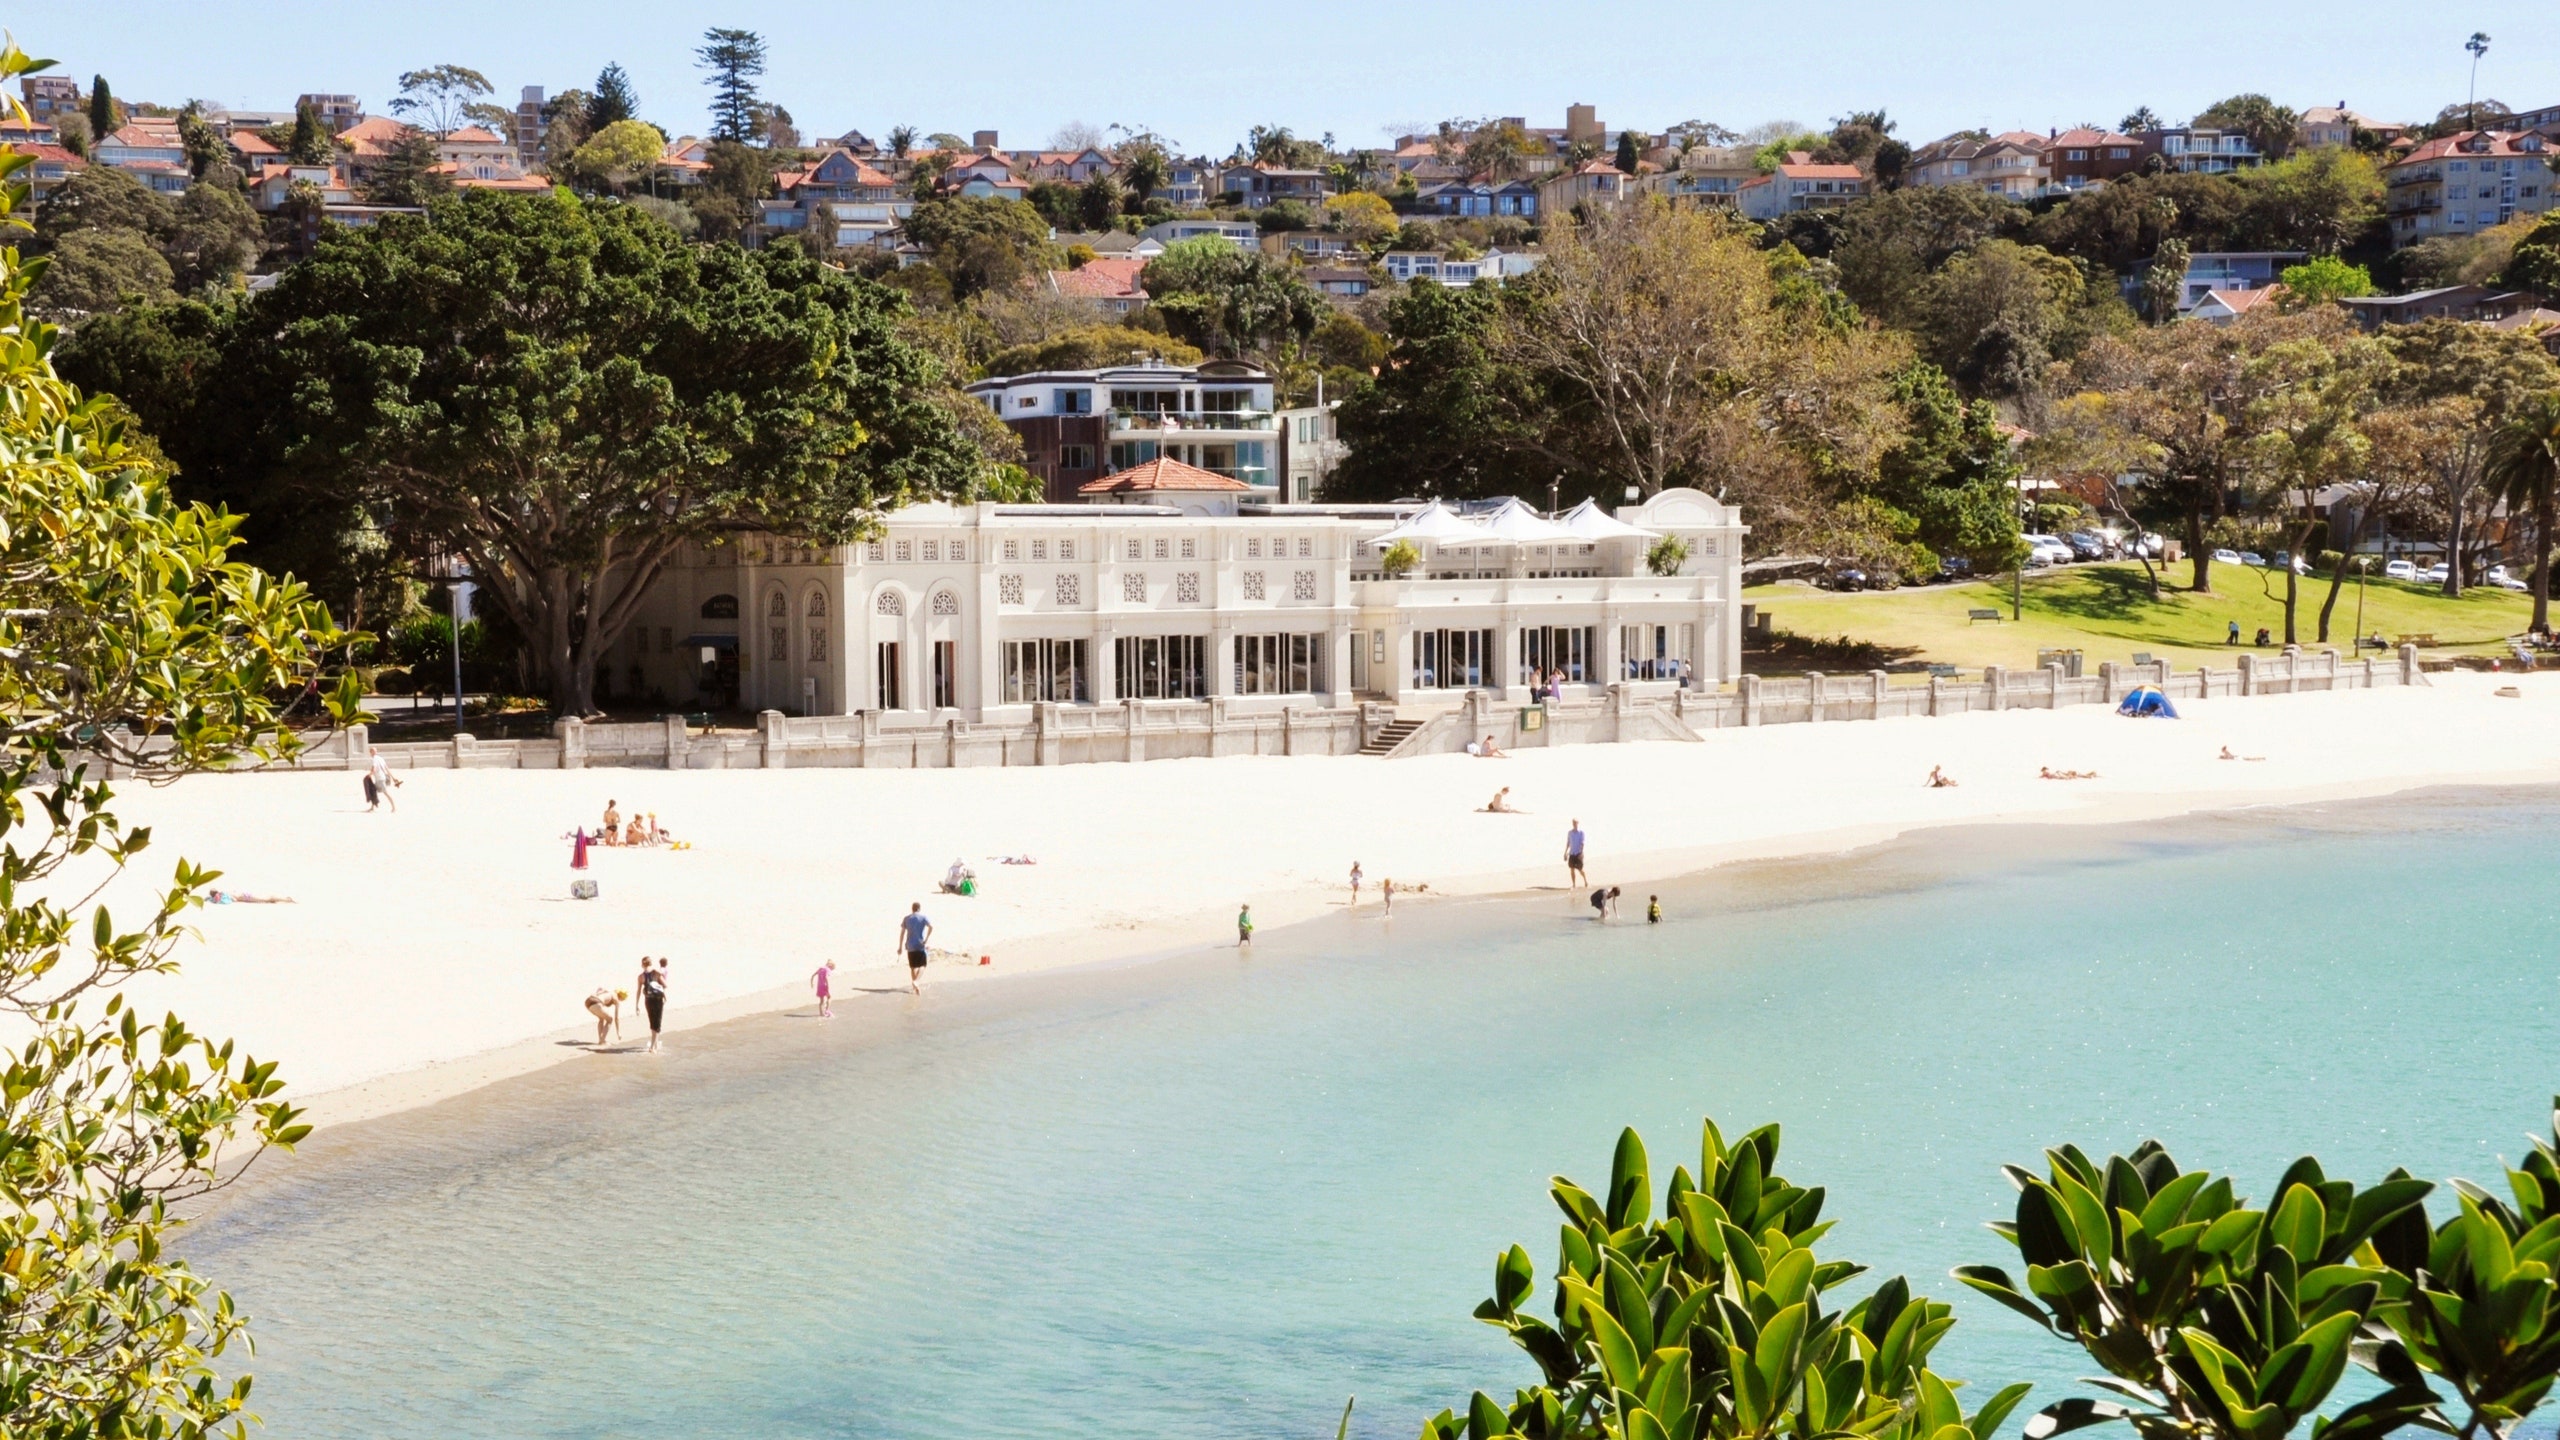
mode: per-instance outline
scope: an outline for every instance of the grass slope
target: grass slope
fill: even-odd
[[[2091,669],[2104,660],[2128,661],[2136,651],[2167,658],[2183,669],[2206,663],[2229,666],[2233,652],[2225,643],[2228,622],[2240,622],[2244,649],[2262,625],[2271,633],[2270,652],[2282,648],[2283,572],[2216,565],[2213,594],[2196,594],[2166,583],[2157,601],[2150,596],[2140,564],[2125,562],[2067,566],[2031,573],[2025,581],[2022,620],[2011,622],[2008,579],[1842,595],[1795,585],[1753,587],[1743,597],[1769,612],[1774,629],[1814,641],[1848,640],[1880,649],[1889,660],[1923,660],[1972,668],[1986,665],[2033,666],[2039,648],[2081,648]],[[2433,586],[2375,578],[2364,583],[2362,633],[2396,643],[2403,634],[2433,634],[2437,651],[2504,654],[2503,638],[2523,631],[2530,619],[2530,596],[2483,588],[2449,600]],[[2317,650],[2317,612],[2330,583],[2323,575],[2301,577],[2296,631],[2306,649]],[[2351,580],[2339,596],[2328,643],[2350,656],[2357,618],[2358,586]],[[1999,610],[1998,623],[1966,618],[1976,608]]]

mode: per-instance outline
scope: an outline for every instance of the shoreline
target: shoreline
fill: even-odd
[[[2125,721],[2097,707],[1718,732],[1701,742],[1578,747],[1485,762],[1458,755],[1382,763],[1331,757],[1236,759],[1012,771],[420,772],[403,791],[408,816],[363,816],[343,776],[209,776],[118,796],[119,808],[180,843],[156,847],[140,878],[165,878],[164,849],[223,869],[246,890],[296,893],[303,904],[201,911],[179,975],[135,981],[136,998],[315,1080],[296,1099],[314,1125],[343,1125],[434,1103],[592,1053],[579,998],[636,948],[677,957],[669,1035],[812,1004],[802,967],[835,953],[839,1001],[854,1005],[905,980],[886,943],[909,890],[879,872],[913,870],[927,893],[956,845],[994,895],[925,899],[960,948],[995,955],[995,965],[929,967],[925,990],[1232,947],[1232,904],[1165,903],[1163,896],[1236,895],[1265,933],[1344,913],[1344,871],[1359,857],[1370,874],[1360,911],[1376,916],[1375,883],[1389,875],[1429,877],[1417,904],[1561,893],[1560,835],[1570,818],[1592,831],[1593,884],[1646,885],[1744,863],[1843,854],[1952,826],[2128,824],[2217,811],[2376,799],[2430,789],[2560,783],[2560,758],[2535,722],[2560,683],[2486,675],[2436,678],[2436,687],[2201,702],[2183,722]],[[576,815],[625,794],[703,843],[691,853],[598,851],[608,905],[522,892],[533,872],[565,891],[565,850],[531,836],[491,843],[472,822],[489,812]],[[974,859],[999,826],[1042,861],[1026,870]],[[1493,784],[1512,784],[1536,813],[1498,817],[1471,810]],[[2034,779],[2035,764],[2091,765],[2109,779],[2068,784]],[[273,815],[256,856],[232,855],[251,810]],[[1167,808],[1150,823],[1116,825],[1096,805]],[[843,962],[846,933],[877,929],[872,958]],[[1964,782],[1946,791],[1917,784],[1934,762]],[[2220,744],[2271,758],[2262,765],[2211,761]],[[384,916],[405,910],[431,922],[403,938]],[[433,838],[393,829],[435,812]],[[358,871],[353,896],[317,888]],[[2495,698],[2492,684],[2522,682],[2523,700]]]

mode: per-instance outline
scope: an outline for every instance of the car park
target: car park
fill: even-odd
[[[2031,548],[2031,565],[2055,564],[2069,564],[2075,557],[2072,548],[2059,538],[2051,535],[2030,533],[2022,536]]]

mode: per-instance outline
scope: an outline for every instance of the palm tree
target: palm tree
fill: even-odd
[[[2504,501],[2511,515],[2529,505],[2534,514],[2533,593],[2532,631],[2543,632],[2549,629],[2550,563],[2554,534],[2555,502],[2560,502],[2560,391],[2544,393],[2525,403],[2497,433],[2484,474],[2493,495]]]

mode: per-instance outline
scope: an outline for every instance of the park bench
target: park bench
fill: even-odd
[[[2154,656],[2148,652],[2135,652],[2132,657],[2132,663],[2137,666],[2148,666],[2154,663]]]
[[[2000,614],[1996,609],[1982,608],[1973,608],[1968,611],[1968,622],[1977,622],[1987,620],[1998,622],[2001,618]]]
[[[1955,677],[1959,673],[1956,665],[1944,663],[1930,663],[1927,667],[1928,674],[1934,678],[1946,679]]]
[[[2398,635],[2395,640],[2395,645],[2415,645],[2424,648],[2434,648],[2438,642],[2432,631]]]

